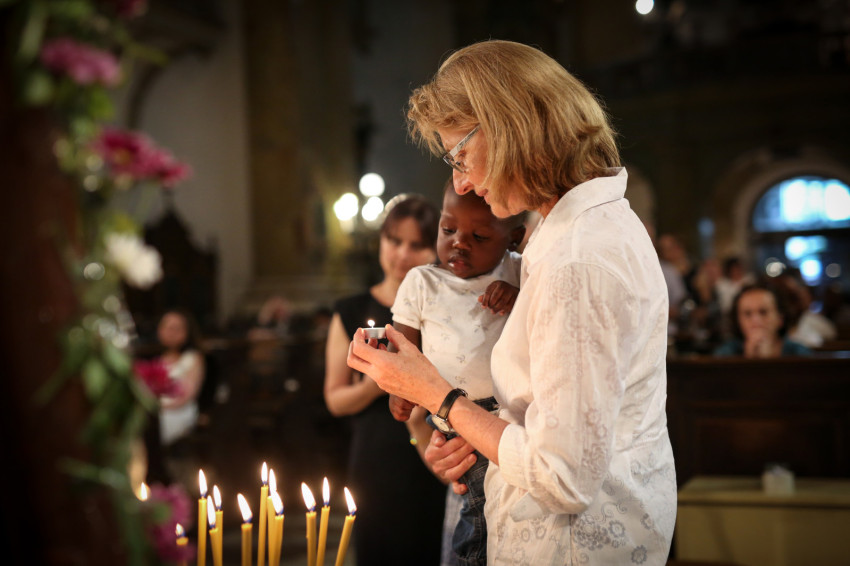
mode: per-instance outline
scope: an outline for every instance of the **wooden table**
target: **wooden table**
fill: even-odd
[[[761,488],[761,479],[756,477],[696,476],[679,490],[676,536],[676,556],[678,560],[727,561],[746,566],[847,566],[850,562],[850,479],[796,479],[795,493],[786,496],[766,495]]]

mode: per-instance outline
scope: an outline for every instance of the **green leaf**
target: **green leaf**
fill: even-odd
[[[34,400],[36,404],[43,405],[51,400],[70,377],[80,371],[83,363],[91,351],[90,337],[82,327],[75,326],[62,336],[61,347],[63,354],[62,362],[55,373],[36,393]]]
[[[46,104],[51,100],[55,92],[53,79],[51,75],[43,70],[39,69],[34,69],[27,73],[24,79],[21,92],[24,103],[33,106],[38,106]]]
[[[88,114],[93,120],[100,121],[110,120],[114,114],[114,109],[112,101],[104,87],[94,87],[90,89],[88,104]]]
[[[47,21],[48,12],[46,4],[43,0],[33,0],[30,4],[25,23],[21,33],[21,38],[18,50],[18,57],[22,64],[27,64],[38,55],[42,42]]]
[[[57,19],[76,20],[82,20],[94,13],[94,8],[88,0],[63,0],[59,2],[51,2],[49,5],[50,14]]]
[[[115,374],[121,376],[129,377],[131,372],[132,365],[130,356],[117,348],[109,342],[105,342],[103,346],[103,360],[108,368]]]
[[[82,368],[82,377],[86,393],[90,401],[95,402],[101,398],[109,382],[109,373],[105,365],[102,360],[96,357],[89,357],[84,364]]]
[[[153,414],[157,412],[159,406],[156,397],[150,392],[148,388],[142,385],[140,381],[136,379],[132,379],[129,383],[131,391],[134,393],[136,399],[143,408],[149,413]]]
[[[60,462],[61,469],[76,479],[95,484],[100,485],[116,490],[125,490],[128,483],[127,479],[127,475],[119,471],[76,460],[69,459],[65,459]]]

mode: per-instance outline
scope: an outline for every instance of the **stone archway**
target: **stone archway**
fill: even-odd
[[[750,224],[752,212],[760,197],[771,187],[788,178],[801,175],[815,175],[850,180],[850,169],[820,147],[806,146],[791,155],[778,154],[767,148],[756,149],[743,155],[732,164],[721,177],[715,188],[713,202],[715,229],[715,248],[719,257],[735,255],[749,261],[751,254]]]

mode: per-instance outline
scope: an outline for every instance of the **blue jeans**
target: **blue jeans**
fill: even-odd
[[[489,460],[477,451],[475,451],[477,459],[471,468],[465,472],[459,481],[467,486],[467,493],[463,495],[463,503],[460,513],[460,517],[452,538],[452,547],[456,555],[460,566],[486,566],[487,534],[486,520],[484,513],[485,496],[484,489],[484,482]],[[494,398],[475,400],[475,403],[489,411],[495,410],[498,406]],[[448,433],[445,438],[450,439],[458,435],[454,433]],[[430,415],[427,420],[431,424]]]

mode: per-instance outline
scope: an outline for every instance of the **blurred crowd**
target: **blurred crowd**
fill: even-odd
[[[670,317],[668,325],[668,355],[700,355],[723,354],[729,341],[746,339],[742,332],[747,326],[743,320],[745,314],[738,306],[739,294],[756,287],[771,295],[765,310],[775,310],[778,317],[777,336],[811,350],[838,348],[841,343],[850,339],[850,306],[838,285],[828,285],[815,288],[809,286],[795,267],[786,267],[778,276],[770,277],[749,267],[741,257],[733,256],[723,258],[709,257],[696,261],[677,236],[670,234],[660,234],[655,243],[667,285],[670,304]]]

